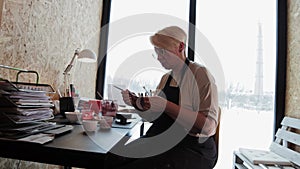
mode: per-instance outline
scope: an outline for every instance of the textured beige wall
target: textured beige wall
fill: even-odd
[[[63,71],[71,59],[76,48],[88,48],[98,52],[99,44],[100,29],[102,5],[102,0],[4,0],[1,22],[0,33],[0,64],[37,71],[40,76],[40,83],[49,84],[63,92]],[[97,63],[90,64],[77,62],[75,66],[71,71],[72,80],[79,91],[81,96],[86,97],[94,97],[95,90]],[[19,168],[59,168],[59,166],[47,165],[22,161],[20,164],[18,160],[9,160],[0,158],[0,168],[16,168],[19,164]],[[16,77],[16,71],[4,69],[0,68],[0,77],[15,81]],[[20,77],[19,81],[29,82],[35,82],[35,76],[29,75]]]
[[[289,0],[288,3],[288,40],[287,63],[287,87],[286,106],[286,110],[285,114],[291,117],[300,118],[300,82],[300,26],[300,1],[298,0]],[[300,146],[298,146],[294,145],[294,149],[300,152]],[[296,132],[300,133],[300,131]]]
[[[46,164],[39,163],[33,162],[22,161],[20,160],[8,159],[0,158],[0,168],[3,169],[63,169],[63,167],[61,166]]]
[[[300,10],[300,1],[298,0],[289,0],[288,3],[288,51],[287,56],[288,54],[287,61],[287,86],[286,109],[286,115],[289,116],[293,117],[300,118],[300,63]]]
[[[3,8],[3,4],[4,0],[0,0],[0,24],[1,26],[2,13]]]
[[[63,91],[63,71],[71,59],[76,48],[88,48],[98,52],[99,44],[100,23],[102,4],[102,0],[19,0],[4,0],[4,3],[0,33],[0,64],[37,71],[40,76],[40,83],[50,84],[56,89]],[[95,89],[95,79],[97,67],[97,63],[90,64],[77,62],[75,66],[71,71],[71,80],[80,91],[81,96],[88,97],[94,97]],[[10,70],[0,69],[0,77],[15,81],[17,72]],[[26,81],[35,82],[35,76],[31,75],[24,76],[20,76],[20,81]]]

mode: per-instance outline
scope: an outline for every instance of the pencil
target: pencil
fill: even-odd
[[[115,85],[113,85],[114,87],[122,91],[125,90]]]

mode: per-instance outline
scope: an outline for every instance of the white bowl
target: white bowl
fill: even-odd
[[[92,120],[84,120],[82,121],[83,127],[85,130],[86,131],[96,131],[97,129],[97,127],[98,121]]]
[[[82,114],[79,112],[65,112],[66,118],[72,123],[74,123],[80,121],[81,117]]]

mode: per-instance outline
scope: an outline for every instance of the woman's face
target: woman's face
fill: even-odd
[[[168,70],[170,69],[174,69],[179,63],[180,62],[182,62],[176,54],[168,50],[161,48],[156,47],[154,48],[157,55],[157,58],[158,60],[164,68]]]

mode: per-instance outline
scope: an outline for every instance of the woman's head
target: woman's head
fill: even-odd
[[[176,26],[171,26],[163,29],[159,31],[152,36],[150,38],[151,43],[153,44],[155,49],[154,49],[158,59],[164,68],[168,69],[173,69],[180,65],[184,62],[185,58],[185,45],[187,38],[186,33],[180,28]]]
[[[173,48],[178,46],[180,43],[184,45],[185,45],[187,38],[187,36],[185,32],[180,28],[176,26],[169,26],[171,27],[167,27],[161,30],[160,30],[152,36],[150,38],[151,43],[155,46],[161,48],[167,49],[168,50],[173,49]]]

